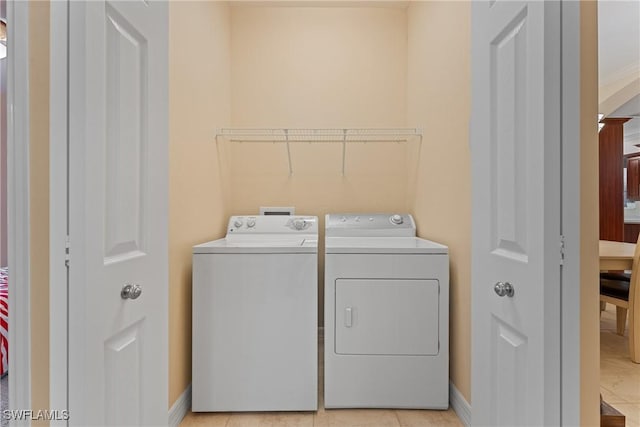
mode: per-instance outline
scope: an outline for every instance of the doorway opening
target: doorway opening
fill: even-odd
[[[640,3],[631,1],[598,1],[598,46],[600,131],[599,135],[600,165],[600,240],[637,244],[640,228],[640,132]],[[640,425],[640,365],[632,360],[629,332],[629,314],[633,309],[632,286],[633,276],[629,259],[628,270],[601,272],[600,361],[600,390],[604,405],[602,410],[613,410],[626,418],[626,425]],[[613,285],[622,285],[621,294],[610,299]],[[631,245],[629,253],[634,251]]]

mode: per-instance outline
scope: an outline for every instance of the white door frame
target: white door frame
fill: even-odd
[[[50,341],[50,408],[59,410],[68,409],[68,303],[66,256],[68,228],[68,194],[67,190],[68,160],[68,13],[69,5],[68,1],[52,1],[50,5],[50,123]],[[51,425],[66,425],[66,421],[51,421]]]
[[[564,260],[561,272],[561,382],[561,425],[580,425],[581,417],[581,317],[581,269],[580,248],[581,244],[580,223],[580,191],[574,191],[581,186],[580,173],[581,128],[580,81],[581,70],[580,49],[581,42],[580,27],[580,2],[569,0],[562,0],[561,5],[561,14],[562,18],[561,31],[562,50],[561,59],[562,74],[561,79],[561,112],[562,117],[561,130],[562,159],[561,216],[561,233],[564,237]],[[594,116],[594,130],[597,118]]]
[[[30,200],[29,181],[30,167],[29,160],[30,148],[29,137],[29,6],[28,2],[7,1],[8,28],[7,85],[8,90],[7,107],[8,145],[7,149],[8,169],[8,244],[9,288],[9,409],[24,409],[31,408],[31,337],[30,314]],[[15,424],[30,425],[30,421],[26,420]]]

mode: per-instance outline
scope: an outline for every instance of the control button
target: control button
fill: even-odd
[[[249,228],[253,228],[255,226],[256,222],[257,221],[253,218],[249,218],[247,221],[247,227]]]
[[[358,216],[356,216],[355,219],[356,222],[360,222],[360,217]]]
[[[296,230],[302,230],[304,229],[306,225],[306,221],[303,219],[297,219],[293,221],[293,225]]]
[[[373,217],[369,217],[369,221],[374,221],[374,218]]]
[[[241,227],[243,225],[243,221],[239,218],[234,221],[234,226],[237,228]]]
[[[341,219],[342,222],[346,222],[347,220],[347,219],[344,215]]]
[[[390,217],[391,221],[394,224],[399,225],[403,223],[403,219],[401,215],[396,214]]]

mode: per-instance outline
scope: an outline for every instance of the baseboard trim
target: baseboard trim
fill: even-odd
[[[192,395],[192,389],[190,383],[187,388],[183,392],[174,403],[169,411],[168,418],[168,425],[173,427],[177,427],[189,411],[191,407]]]
[[[449,395],[450,405],[461,421],[465,426],[471,426],[471,407],[460,392],[450,380],[449,387]]]

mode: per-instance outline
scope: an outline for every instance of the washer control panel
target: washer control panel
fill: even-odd
[[[229,220],[227,231],[228,234],[280,234],[303,233],[317,233],[318,227],[318,218],[313,216],[265,216],[258,215],[254,216],[231,216]]]
[[[349,214],[327,214],[325,220],[326,236],[340,237],[361,236],[387,236],[410,237],[415,236],[416,230],[415,222],[410,214],[404,213],[367,213],[355,214],[351,213]]]

